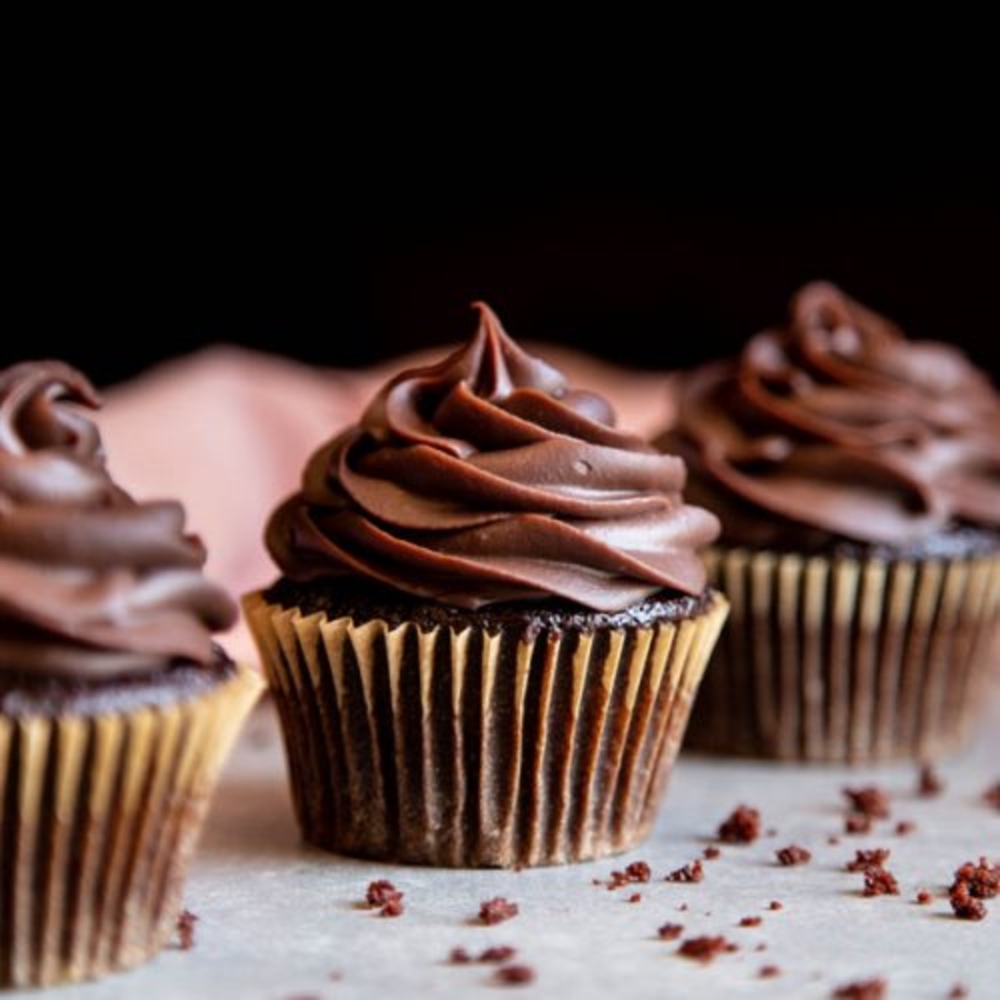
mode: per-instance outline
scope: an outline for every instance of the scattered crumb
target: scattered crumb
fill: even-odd
[[[630,884],[650,882],[651,870],[649,864],[643,861],[637,861],[630,864],[623,870],[612,871],[610,878],[606,884],[610,891]],[[595,884],[601,884],[599,880],[595,880]]]
[[[877,786],[870,785],[861,787],[846,787],[842,790],[844,795],[848,798],[854,811],[876,819],[883,818],[888,818],[890,814],[889,799],[885,791]]]
[[[781,975],[781,971],[779,967],[772,964],[761,966],[758,972],[758,978],[774,978]]]
[[[738,946],[728,941],[723,936],[713,936],[705,935],[687,939],[682,942],[678,950],[679,955],[699,961],[710,962],[719,955],[726,952],[732,952],[738,950]]]
[[[1000,810],[1000,781],[998,781],[984,792],[983,797],[987,803]]]
[[[812,856],[810,851],[798,845],[792,844],[775,852],[778,862],[784,866],[791,866],[805,864],[811,861]]]
[[[931,892],[925,889],[921,889],[916,893],[915,902],[920,905],[927,905],[932,902],[933,896]]]
[[[914,821],[910,820],[901,820],[896,824],[895,831],[898,836],[905,836],[915,831],[916,825]]]
[[[866,980],[859,981],[844,985],[835,989],[832,995],[836,1000],[882,1000],[887,994],[887,982],[881,978],[874,978]]]
[[[536,974],[532,967],[521,964],[503,965],[495,971],[493,979],[500,985],[525,985],[534,981]]]
[[[739,922],[739,926],[744,927],[755,927],[762,924],[762,918],[758,915],[750,915],[742,917]]]
[[[894,875],[886,869],[880,866],[873,866],[864,870],[864,885],[863,894],[866,898],[881,895],[899,895],[898,883]]]
[[[965,883],[968,887],[971,896],[980,899],[994,898],[1000,893],[1000,865],[992,865],[986,857],[980,857],[978,863],[966,862],[955,871],[952,891],[961,883]]]
[[[948,1000],[963,1000],[969,995],[967,987],[961,983],[956,983],[951,988],[948,994]]]
[[[721,825],[718,830],[718,836],[721,841],[729,843],[750,843],[754,841],[760,836],[761,824],[760,812],[756,809],[742,804],[737,807]]]
[[[766,942],[759,942],[755,947],[755,952],[762,952],[767,950],[768,946]]]
[[[501,963],[509,961],[516,955],[516,950],[510,946],[495,946],[485,949],[479,956],[478,961],[484,963]]]
[[[923,763],[920,768],[918,777],[917,790],[918,795],[925,798],[934,797],[941,794],[944,789],[944,784],[934,767],[931,763]]]
[[[401,892],[398,897],[393,898],[387,901],[379,910],[379,915],[383,917],[392,918],[401,916],[405,910]]]
[[[494,925],[515,917],[520,912],[517,904],[513,903],[502,897],[495,898],[482,902],[479,911],[479,921],[488,925]]]
[[[374,908],[378,907],[383,909],[394,904],[398,904],[402,913],[402,899],[404,894],[394,886],[392,882],[383,879],[370,882],[366,892],[366,901],[369,906]],[[389,915],[399,915],[397,914],[385,914]]]
[[[835,835],[830,835],[827,839],[827,843],[832,846],[837,846],[840,842],[840,838]]]
[[[980,900],[973,897],[966,882],[960,882],[950,891],[949,900],[954,914],[958,919],[977,920],[983,920],[987,913],[986,907]]]
[[[674,940],[680,937],[684,929],[682,924],[666,923],[659,927],[657,933],[659,938],[663,940]]]
[[[772,900],[769,905],[768,908],[773,911],[777,911],[783,909],[783,903],[777,900]]]
[[[708,845],[703,852],[703,856],[705,860],[714,860],[719,858],[722,852],[716,845]]]
[[[195,942],[194,927],[199,918],[191,910],[185,909],[180,912],[177,918],[176,924],[179,946],[180,950],[189,950],[193,947]]]
[[[701,861],[695,860],[695,861],[676,870],[668,874],[664,880],[668,882],[691,883],[701,882],[704,877],[703,867]]]
[[[449,954],[448,962],[451,964],[469,964],[474,960],[465,948],[461,947],[454,947]]]
[[[890,856],[890,850],[886,848],[875,848],[868,850],[856,850],[854,859],[845,864],[846,870],[854,872],[865,870],[872,867],[883,867],[884,863]]]
[[[631,904],[636,904],[642,901],[642,897],[641,893],[633,893],[627,898],[627,902]]]
[[[845,818],[845,825],[844,829],[846,834],[864,834],[870,832],[872,827],[872,819],[869,815],[859,812],[851,812]]]
[[[688,904],[686,903],[681,903],[678,907],[679,912],[680,911],[687,911],[688,909]]]

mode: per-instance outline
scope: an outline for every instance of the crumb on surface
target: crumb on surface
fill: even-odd
[[[366,892],[366,901],[369,906],[375,908],[383,907],[391,902],[401,900],[404,894],[394,886],[392,882],[385,879],[379,879],[369,883]]]
[[[925,889],[920,889],[915,896],[915,902],[920,905],[927,905],[931,903],[933,899],[933,896],[931,892]]]
[[[870,866],[864,870],[864,881],[863,896],[870,897],[884,895],[899,895],[898,883],[894,875],[882,866]]]
[[[668,922],[660,926],[657,931],[658,937],[664,940],[674,940],[680,937],[683,933],[684,929],[683,925]]]
[[[473,961],[472,957],[465,947],[456,947],[451,950],[448,959],[449,964],[468,964]]]
[[[955,983],[951,988],[948,994],[948,1000],[963,1000],[970,995],[969,994],[968,987],[961,983]]]
[[[777,900],[772,900],[769,904],[768,909],[773,911],[777,911],[783,909],[783,903]]]
[[[711,961],[721,954],[738,950],[738,946],[730,942],[722,936],[703,935],[689,938],[682,942],[678,950],[679,955],[706,963]]]
[[[176,923],[176,929],[178,937],[179,946],[181,950],[189,950],[194,946],[195,940],[195,936],[194,929],[199,917],[191,911],[187,909],[183,909],[178,915]]]
[[[479,921],[488,925],[494,925],[510,919],[518,915],[519,909],[517,904],[509,901],[503,897],[495,897],[481,903],[479,911]]]
[[[971,894],[967,883],[961,881],[950,891],[949,900],[954,914],[957,918],[976,921],[984,919],[987,913],[985,905]]]
[[[864,812],[851,812],[845,817],[844,832],[851,835],[870,833],[872,826],[872,817]]]
[[[651,877],[651,868],[645,861],[636,861],[631,863],[623,870],[616,870],[612,872],[606,884],[609,890],[617,889],[632,884],[649,882]],[[595,884],[601,884],[599,880],[595,880]]]
[[[709,845],[704,848],[703,857],[706,860],[716,860],[721,856],[722,852],[716,845]]]
[[[530,966],[522,964],[510,964],[500,966],[494,973],[494,981],[501,985],[526,985],[534,981],[536,977],[535,970]]]
[[[917,786],[917,792],[920,797],[934,797],[941,794],[945,788],[944,783],[932,763],[926,762],[920,765]]]
[[[792,866],[805,864],[811,861],[812,856],[810,851],[796,844],[792,844],[780,849],[775,852],[777,860],[783,866]]]
[[[995,808],[1000,810],[1000,781],[997,781],[996,783],[987,788],[983,795],[984,800]]]
[[[883,789],[875,785],[857,787],[845,787],[842,791],[850,802],[854,812],[861,813],[874,819],[882,819],[890,817],[890,810],[889,797]]]
[[[516,954],[516,949],[511,946],[495,946],[489,947],[483,950],[478,957],[478,961],[482,963],[502,963],[507,962],[514,958]]]
[[[880,1000],[887,996],[888,985],[886,980],[880,977],[865,980],[861,980],[843,985],[836,988],[832,995],[837,1000]]]
[[[664,881],[679,883],[694,883],[703,881],[704,877],[703,867],[701,861],[697,860],[671,872],[665,876]]]
[[[883,867],[891,852],[889,848],[875,848],[866,850],[858,849],[855,853],[855,858],[845,864],[846,870],[854,872],[861,871],[871,867]]]
[[[996,865],[991,864],[985,856],[981,856],[977,862],[966,862],[955,870],[952,891],[961,883],[967,884],[970,895],[978,899],[984,899],[996,897],[1000,892],[1000,864]]]
[[[739,922],[739,926],[744,927],[755,927],[761,925],[763,921],[762,917],[758,915],[749,915],[741,918]]]
[[[754,841],[760,836],[761,828],[761,818],[759,810],[741,803],[722,823],[718,829],[718,836],[721,841],[728,843],[750,843]]]
[[[905,836],[915,831],[916,827],[916,823],[911,820],[900,820],[895,827],[896,834],[900,836]]]
[[[627,902],[631,904],[636,904],[642,901],[642,897],[641,893],[633,893],[627,898]]]
[[[769,964],[761,967],[758,971],[758,978],[774,978],[781,975],[781,970],[777,965]]]

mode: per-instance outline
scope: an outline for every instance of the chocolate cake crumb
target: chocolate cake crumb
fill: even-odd
[[[666,923],[659,927],[657,933],[659,937],[664,940],[674,940],[680,937],[684,930],[684,926],[680,924]]]
[[[757,952],[762,952],[767,950],[768,946],[766,942],[759,942],[754,949]]]
[[[965,1000],[963,999],[969,996],[968,989],[964,984],[956,983],[951,988],[948,994],[948,1000]]]
[[[883,1000],[887,993],[887,981],[881,978],[874,978],[847,984],[836,988],[832,994],[835,1000]]]
[[[872,825],[872,817],[862,812],[851,812],[845,818],[845,833],[850,834],[865,834],[871,831]]]
[[[933,897],[931,892],[925,889],[917,891],[915,898],[915,902],[920,905],[926,905],[932,902]]]
[[[694,862],[677,869],[665,876],[664,880],[668,882],[683,883],[692,883],[701,882],[704,877],[703,867],[701,861],[695,860]]]
[[[920,768],[918,778],[917,791],[918,795],[925,798],[934,797],[940,795],[944,789],[944,784],[931,763],[923,763]]]
[[[515,917],[519,912],[518,904],[510,902],[505,897],[496,897],[481,903],[479,914],[479,921],[488,925],[494,925]]]
[[[783,903],[777,900],[772,900],[770,903],[768,908],[773,911],[777,911],[783,909]]]
[[[895,831],[897,835],[904,836],[913,832],[916,828],[916,824],[911,820],[901,820],[896,824]]]
[[[880,866],[872,866],[864,870],[864,883],[863,896],[868,897],[883,895],[899,895],[898,882],[892,873]]]
[[[390,881],[383,879],[370,882],[366,892],[366,901],[371,908],[383,907],[392,902],[402,900],[403,894]]]
[[[703,858],[706,860],[715,860],[719,858],[722,852],[717,846],[709,845],[703,850]]]
[[[886,848],[875,848],[868,850],[856,850],[854,859],[845,864],[846,870],[853,872],[863,871],[872,867],[883,867],[891,852]]]
[[[536,973],[532,967],[521,964],[503,965],[494,972],[494,980],[501,985],[525,985],[534,981]]]
[[[985,905],[978,899],[974,898],[967,883],[960,882],[950,891],[949,900],[954,914],[958,919],[977,920],[983,920],[987,913]]]
[[[718,828],[718,836],[721,841],[728,843],[744,844],[753,842],[760,836],[761,824],[760,812],[755,808],[740,804]]]
[[[405,908],[402,899],[402,892],[399,895],[388,900],[379,910],[379,915],[382,917],[392,918],[400,916],[404,913]]]
[[[742,917],[739,922],[739,926],[744,927],[755,927],[762,924],[762,918],[758,915],[750,915]]]
[[[890,814],[889,800],[885,791],[877,786],[872,785],[861,787],[845,787],[842,791],[851,803],[854,812],[861,813],[874,819],[888,818]]]
[[[781,975],[781,971],[779,967],[775,965],[770,964],[761,967],[758,972],[758,978],[774,978]]]
[[[195,924],[199,918],[194,913],[187,909],[183,909],[177,917],[176,928],[178,936],[179,946],[181,950],[189,950],[194,946],[195,940],[194,930]]]
[[[633,904],[641,902],[642,898],[641,893],[633,893],[627,898],[627,902]]]
[[[651,875],[650,865],[643,861],[637,861],[630,864],[623,870],[617,870],[612,872],[607,884],[608,890],[614,890],[633,883],[645,883],[650,881]],[[594,880],[596,884],[600,884],[598,880]]]
[[[472,958],[468,951],[462,947],[454,947],[449,954],[448,962],[451,964],[468,964],[472,962]]]
[[[478,961],[484,963],[502,963],[511,960],[516,954],[516,950],[510,946],[494,946],[486,949],[479,955]]]
[[[677,951],[679,955],[706,963],[712,961],[719,955],[726,952],[732,952],[738,950],[738,946],[728,941],[722,936],[704,935],[684,940]]]
[[[965,883],[969,890],[970,895],[979,899],[993,898],[1000,894],[1000,865],[992,865],[985,856],[981,856],[978,863],[967,862],[955,870],[952,891],[961,883]]]
[[[792,844],[775,852],[778,862],[783,866],[792,866],[805,864],[811,861],[812,856],[810,851],[798,845]]]
[[[984,792],[983,797],[985,801],[1000,811],[1000,781],[998,781]]]
[[[831,835],[827,837],[827,843],[832,846],[836,846],[840,844],[840,838],[835,835]]]

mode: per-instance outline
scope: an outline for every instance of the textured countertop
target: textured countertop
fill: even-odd
[[[515,872],[428,870],[357,861],[324,854],[299,843],[286,783],[283,753],[271,704],[260,704],[228,762],[188,881],[185,904],[195,918],[191,948],[171,947],[146,966],[99,982],[50,991],[61,1000],[196,998],[255,1000],[356,997],[496,996],[498,991],[537,997],[832,997],[840,986],[883,977],[889,997],[944,998],[959,984],[973,997],[996,996],[1000,977],[1000,897],[986,901],[987,917],[977,922],[954,917],[946,890],[958,865],[984,857],[1000,862],[1000,813],[982,798],[987,788],[1000,780],[1000,688],[993,691],[974,744],[963,755],[932,764],[944,788],[935,796],[920,796],[916,763],[863,767],[770,765],[681,754],[655,832],[641,848],[620,857],[572,866]],[[888,794],[891,814],[862,835],[844,833],[848,788],[875,786]],[[888,848],[885,866],[897,879],[899,895],[863,896],[864,876],[844,868],[859,849]],[[717,827],[741,803],[759,809],[763,834],[750,844],[718,844]],[[368,885],[386,878],[403,894],[403,915],[386,918],[364,903]],[[704,963],[678,954],[684,940],[716,935],[737,946]],[[517,916],[489,927],[478,920],[480,904],[497,896],[517,904]],[[640,860],[649,866],[650,880],[608,888],[612,873]],[[449,961],[453,949],[462,948],[475,960],[490,946],[516,949],[504,963]],[[794,844],[812,853],[806,864],[782,866],[775,852]],[[497,969],[527,966],[534,978],[524,985],[501,984]],[[664,877],[702,858],[702,881],[673,883]],[[663,940],[657,930],[667,923],[683,926],[676,939]],[[704,860],[704,849],[715,843],[722,854]],[[929,904],[915,902],[921,889],[933,894]]]

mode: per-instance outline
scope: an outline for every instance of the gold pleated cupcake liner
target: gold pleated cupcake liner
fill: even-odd
[[[439,627],[426,631],[411,622],[394,628],[379,619],[362,623],[270,605],[259,592],[244,597],[244,610],[280,715],[294,804],[304,840],[343,855],[443,867],[509,867],[567,863],[621,852],[644,840],[653,822],[679,748],[701,677],[729,608],[721,594],[697,617],[650,627],[577,634],[541,630],[533,636]]]
[[[714,652],[692,718],[686,746],[710,752],[792,760],[862,763],[898,759],[927,760],[954,753],[966,746],[977,721],[1000,629],[1000,558],[994,556],[944,560],[890,561],[798,556],[734,549],[710,551],[707,558],[710,578],[730,599],[731,609],[726,630]]]
[[[174,932],[187,870],[217,778],[242,723],[265,686],[257,673],[241,665],[235,674],[204,695],[167,706],[96,715],[0,717],[0,988],[40,987],[91,979],[138,965],[161,951]]]

